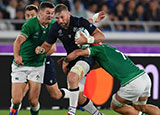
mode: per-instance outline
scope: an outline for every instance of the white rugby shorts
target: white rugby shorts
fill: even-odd
[[[122,87],[121,86],[117,93],[121,98],[131,101],[138,101],[139,97],[148,97],[150,96],[151,86],[151,81],[147,73],[144,74],[131,82],[128,84]]]
[[[29,80],[40,83],[43,83],[44,75],[45,65],[43,65],[39,67],[22,66],[18,66],[14,64],[12,64],[12,70],[11,75],[12,79],[12,83],[24,83],[28,81]]]

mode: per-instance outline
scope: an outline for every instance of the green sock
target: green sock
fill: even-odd
[[[31,111],[31,115],[38,115],[39,111],[40,110],[36,111],[33,111],[31,108],[30,113]]]
[[[18,105],[13,105],[14,110],[15,109],[18,109],[20,104],[16,104]]]
[[[147,115],[149,114],[143,113],[140,115]]]

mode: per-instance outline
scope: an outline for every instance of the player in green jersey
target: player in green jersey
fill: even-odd
[[[65,69],[69,62],[75,59],[80,56],[87,56],[94,57],[101,67],[108,72],[114,77],[120,80],[121,86],[117,93],[113,95],[111,105],[112,109],[121,114],[126,115],[147,115],[145,114],[154,115],[160,115],[160,109],[157,107],[153,105],[146,104],[149,96],[150,96],[151,85],[151,81],[149,77],[144,71],[144,70],[139,69],[127,56],[115,48],[113,47],[102,44],[98,44],[100,45],[94,45],[89,48],[84,50],[82,49],[78,49],[69,54],[65,59],[64,58],[65,63],[63,63],[63,69]],[[133,106],[126,105],[130,103],[134,104],[133,105]]]
[[[44,70],[44,66],[46,55],[39,55],[35,54],[35,51],[34,51],[36,47],[44,42],[48,32],[55,20],[51,19],[53,18],[54,6],[52,3],[48,2],[42,2],[40,6],[39,16],[38,17],[34,17],[29,20],[27,20],[23,26],[20,34],[17,38],[14,43],[14,60],[12,66],[12,74],[11,72],[12,80],[12,94],[13,104],[14,104],[12,109],[10,115],[17,115],[17,109],[23,98],[24,94],[24,90],[26,86],[26,81],[29,85],[29,101],[31,105],[31,114],[38,115],[38,110],[39,112],[40,105],[38,100],[41,86],[41,83],[43,83]]]

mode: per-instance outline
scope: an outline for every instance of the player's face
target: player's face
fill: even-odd
[[[67,28],[69,26],[70,20],[70,12],[66,11],[61,11],[60,13],[56,13],[55,16],[56,16],[56,20],[61,27],[63,28]]]
[[[48,24],[50,23],[53,17],[54,9],[55,8],[45,8],[45,9],[40,11],[40,17],[42,18],[43,22],[43,23]]]
[[[27,10],[26,12],[25,10],[25,20],[27,20],[31,18],[32,17],[37,16],[37,12],[34,10],[30,10],[32,11]]]

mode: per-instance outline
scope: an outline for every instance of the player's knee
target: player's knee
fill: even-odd
[[[125,105],[125,104],[118,101],[115,96],[117,95],[115,93],[112,97],[111,107],[113,110],[117,110],[116,109],[121,107]]]
[[[19,98],[12,98],[13,104],[18,105],[16,104],[20,104],[22,100]]]
[[[31,98],[33,99],[29,99],[30,104],[33,106],[37,106],[38,102],[38,99],[37,99]]]
[[[80,79],[88,72],[90,67],[89,67],[88,63],[87,63],[84,61],[79,61],[71,68],[70,72],[72,72],[76,73],[79,77]]]

